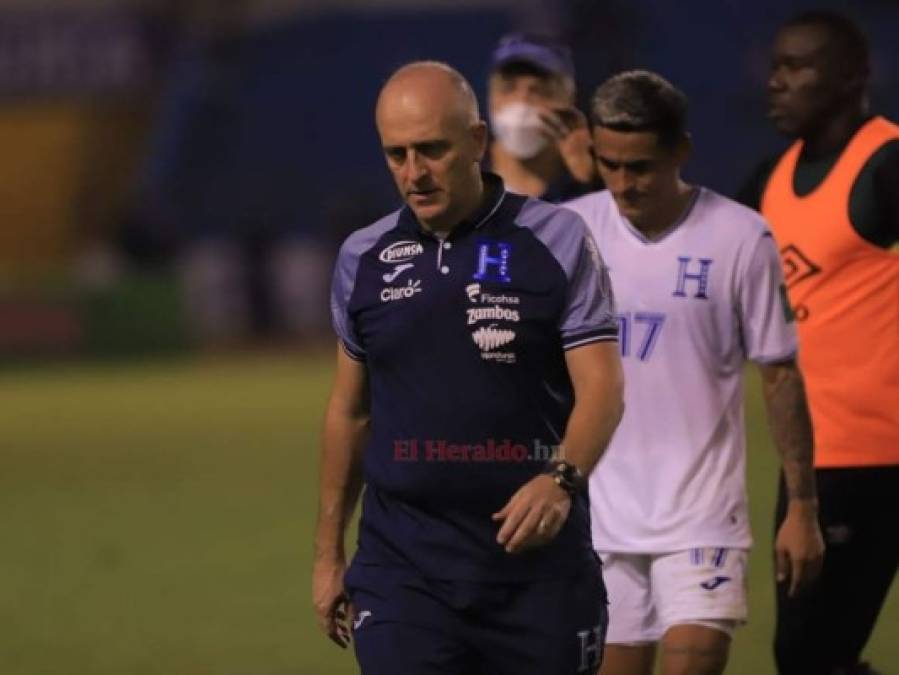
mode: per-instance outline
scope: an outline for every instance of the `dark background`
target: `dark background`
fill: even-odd
[[[609,0],[450,2],[269,0],[113,1],[14,3],[0,4],[0,236],[0,358],[11,360],[59,355],[127,355],[207,346],[313,342],[328,336],[326,304],[328,278],[336,245],[346,234],[390,210],[398,203],[379,150],[372,109],[380,85],[393,69],[412,59],[445,59],[468,77],[483,101],[490,52],[503,32],[523,30],[560,36],[573,47],[578,71],[579,101],[584,108],[592,90],[610,74],[633,67],[655,69],[688,93],[695,150],[686,177],[732,196],[757,162],[785,147],[764,118],[764,91],[769,47],[779,22],[800,9],[849,3],[704,0],[681,4],[654,0]],[[899,104],[899,47],[895,38],[899,9],[893,1],[854,1],[849,11],[869,34],[874,51],[873,110],[895,117]]]

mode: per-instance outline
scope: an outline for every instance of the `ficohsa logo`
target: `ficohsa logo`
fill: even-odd
[[[396,242],[382,250],[379,255],[379,260],[385,263],[398,263],[407,261],[424,252],[422,244],[412,241],[405,240]]]

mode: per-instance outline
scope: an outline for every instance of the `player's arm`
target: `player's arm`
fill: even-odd
[[[345,647],[349,641],[350,610],[343,586],[343,576],[346,569],[345,533],[362,489],[361,455],[367,438],[369,425],[369,407],[367,374],[365,364],[349,357],[340,344],[337,350],[337,365],[333,389],[326,408],[320,464],[319,504],[314,549],[313,582],[313,603],[321,629],[340,646]]]
[[[742,328],[742,343],[749,359],[758,364],[762,381],[762,390],[773,441],[781,459],[789,502],[787,515],[776,536],[775,545],[777,582],[789,583],[789,594],[812,582],[819,572],[823,559],[823,542],[817,520],[817,505],[813,455],[813,431],[802,377],[795,359],[797,339],[793,315],[788,304],[777,246],[769,231],[765,230],[750,246],[749,240],[742,248],[735,264],[739,281],[738,294],[739,322]]]
[[[576,466],[584,478],[589,476],[608,444],[623,414],[623,375],[618,344],[614,340],[592,343],[566,351],[565,356],[574,391],[574,404],[557,459],[561,459]],[[547,543],[555,538],[567,519],[571,498],[549,475],[539,475],[516,492],[503,509],[494,515],[494,519],[503,522],[496,540],[511,554]]]
[[[815,579],[820,571],[823,560],[824,546],[817,520],[818,507],[813,460],[813,432],[801,373],[794,358],[777,363],[759,365],[763,394],[773,441],[781,459],[788,500],[787,515],[776,536],[775,549],[777,581],[789,583],[789,594],[792,595]]]

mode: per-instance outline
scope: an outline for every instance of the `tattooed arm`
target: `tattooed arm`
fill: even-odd
[[[823,560],[824,546],[817,519],[817,500],[813,462],[813,432],[805,394],[802,376],[794,360],[759,366],[770,429],[777,450],[781,458],[788,499],[787,515],[777,534],[775,547],[777,582],[788,582],[790,595],[813,581],[820,571]]]

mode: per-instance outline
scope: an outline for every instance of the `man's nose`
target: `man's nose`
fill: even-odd
[[[406,169],[407,176],[409,180],[415,182],[427,175],[428,171],[427,164],[424,157],[420,153],[413,151],[409,152],[407,156]]]
[[[635,181],[633,175],[625,169],[620,168],[610,173],[608,177],[608,187],[611,192],[616,195],[624,194],[629,191],[634,187]]]
[[[770,93],[777,93],[783,91],[785,87],[783,76],[783,69],[779,67],[773,67],[770,72],[767,83],[767,88]]]

